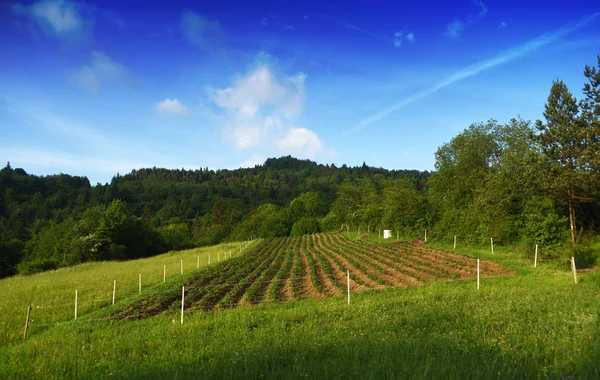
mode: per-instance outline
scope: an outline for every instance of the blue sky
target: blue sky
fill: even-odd
[[[34,174],[65,173],[88,176],[92,183],[109,181],[115,173],[145,167],[233,169],[262,163],[268,157],[289,155],[341,166],[366,164],[393,169],[433,170],[435,150],[471,124],[493,118],[503,123],[516,116],[533,120],[540,118],[553,79],[562,78],[576,96],[580,98],[585,64],[594,65],[600,50],[600,5],[594,1],[489,1],[354,2],[339,4],[230,1],[206,2],[153,2],[121,1],[83,2],[59,0],[0,3],[0,159]]]

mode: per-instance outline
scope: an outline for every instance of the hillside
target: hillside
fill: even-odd
[[[351,284],[351,301],[348,305],[346,294],[321,296],[313,292],[310,297],[290,302],[279,302],[267,295],[253,306],[241,301],[237,307],[218,308],[208,311],[193,300],[193,289],[186,298],[183,319],[177,303],[140,320],[131,320],[124,312],[179,292],[196,279],[222,273],[223,282],[199,286],[209,291],[247,281],[248,291],[266,277],[245,275],[239,283],[227,268],[245,269],[244,262],[257,260],[266,247],[277,247],[285,253],[284,239],[246,243],[248,249],[240,254],[239,245],[215,247],[202,251],[176,252],[139,261],[96,263],[19,278],[0,280],[0,289],[8,300],[22,299],[23,287],[16,284],[27,280],[29,294],[35,298],[31,327],[26,342],[20,342],[27,305],[21,300],[2,313],[4,331],[15,335],[0,346],[0,376],[7,378],[34,376],[88,378],[141,378],[161,376],[172,378],[481,378],[527,378],[550,377],[597,378],[600,374],[600,332],[598,328],[600,297],[600,278],[596,272],[578,273],[579,283],[574,283],[572,274],[546,264],[533,268],[531,261],[521,259],[513,252],[500,247],[494,254],[475,250],[448,252],[449,246],[425,246],[415,252],[417,257],[447,256],[449,260],[471,262],[480,257],[487,267],[504,267],[514,273],[507,276],[482,276],[480,290],[472,275],[460,276],[448,281],[426,282],[417,286],[368,289],[355,282]],[[350,235],[336,239],[347,240],[346,245],[369,245],[375,252],[402,251],[402,245],[374,243]],[[81,309],[77,321],[73,320],[73,287],[77,282],[86,307]],[[347,251],[348,258],[362,262],[372,268],[371,275],[380,279],[383,272],[373,271],[376,258],[364,259],[359,251]],[[207,254],[237,250],[231,259],[207,267]],[[136,272],[156,272],[138,296]],[[116,304],[111,306],[112,278],[110,272],[119,267]],[[268,267],[253,266],[262,274],[273,273],[282,261],[274,259]],[[169,269],[167,282],[163,283],[160,270],[165,262]],[[368,278],[354,268],[350,277],[357,281]],[[436,271],[440,264],[431,262],[421,273]],[[94,297],[95,302],[90,302],[91,288],[105,288]],[[180,260],[184,262],[184,275],[177,273]],[[203,260],[200,269],[194,269],[199,257]],[[309,267],[302,278],[310,282]],[[58,299],[65,291],[70,301]],[[316,251],[325,252],[325,247],[315,246]],[[385,254],[377,262],[386,262]],[[314,266],[315,273],[325,273]],[[314,236],[316,242],[325,236]],[[47,348],[61,346],[58,351]]]

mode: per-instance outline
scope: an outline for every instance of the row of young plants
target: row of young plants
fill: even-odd
[[[302,239],[301,237],[295,237],[293,241],[293,246],[292,250],[294,257],[294,264],[292,272],[292,278],[290,282],[292,297],[294,299],[300,299],[303,285],[303,279],[306,273],[306,265],[302,259],[301,245]]]
[[[261,256],[262,260],[253,260],[251,257],[257,255],[253,252],[248,252],[245,256],[249,259],[239,264],[239,268],[237,273],[230,277],[224,275],[220,277],[220,283],[215,288],[211,290],[212,294],[204,297],[196,304],[203,309],[211,308],[216,305],[220,308],[226,308],[235,306],[244,295],[247,290],[266,269],[271,265],[273,255],[277,253],[283,242],[277,239],[274,244],[270,244]]]
[[[337,275],[339,272],[336,273],[335,269],[322,253],[320,250],[316,249],[315,244],[315,235],[310,235],[309,246],[309,250],[308,254],[314,255],[317,259],[319,263],[325,278],[329,280],[337,288],[343,290],[346,288],[338,279]],[[343,269],[340,271],[343,272]]]
[[[325,294],[325,290],[323,284],[323,279],[321,273],[317,270],[316,265],[317,265],[315,260],[309,252],[308,243],[310,235],[302,235],[302,242],[300,250],[302,255],[307,258],[308,264],[308,268],[310,275],[311,280],[313,285],[317,292],[321,294]]]
[[[280,268],[282,264],[287,251],[287,248],[289,244],[290,238],[282,238],[283,244],[278,249],[268,268],[261,273],[252,283],[244,295],[244,298],[246,302],[254,304],[259,302],[266,289],[273,280],[275,275]]]
[[[291,276],[292,264],[293,266],[294,258],[293,246],[295,238],[291,238],[285,248],[285,257],[282,264],[276,273],[274,277],[273,281],[270,286],[268,293],[269,300],[275,302],[283,300],[281,293],[284,286],[284,282],[288,281]]]
[[[414,278],[421,282],[428,281],[434,279],[443,279],[459,277],[443,267],[438,266],[434,261],[428,261],[422,256],[417,255],[409,249],[402,249],[402,253],[388,247],[381,246],[374,243],[362,241],[352,241],[341,237],[337,237],[352,247],[361,246],[363,251],[375,259],[385,262],[396,270]]]
[[[357,249],[346,246],[339,240],[335,241],[328,240],[329,245],[328,248],[337,254],[342,257],[358,270],[365,274],[369,279],[378,284],[385,286],[394,286],[394,284],[388,280],[384,279],[381,275],[385,275],[385,269],[377,264],[367,260],[360,260]],[[340,235],[327,234],[326,236],[338,236]],[[348,254],[348,252],[352,252],[352,254]],[[379,272],[379,277],[377,274]]]
[[[337,269],[337,271],[346,274],[346,271],[350,269],[348,265],[344,265],[340,259],[340,256],[338,255],[328,247],[323,244],[323,236],[326,236],[321,234],[317,234],[316,237],[317,249],[324,252],[324,256],[331,260],[334,264]],[[351,281],[355,284],[361,287],[368,287],[368,285],[362,280],[361,276],[352,276]]]
[[[397,252],[389,248],[378,245],[374,243],[363,241],[352,241],[340,236],[335,237],[350,247],[357,249],[364,255],[368,256],[373,260],[385,262],[396,270],[404,274],[414,278],[421,282],[437,279],[450,278],[448,274],[419,257],[406,251],[402,253]]]
[[[253,254],[233,258],[204,270],[184,281],[183,285],[186,289],[186,302],[192,309],[201,308],[208,308],[215,305],[207,300],[219,299],[228,285],[245,277],[248,269],[268,260],[269,254],[272,248],[271,241],[265,239],[256,246],[251,248]],[[141,318],[171,309],[181,308],[181,286],[170,286],[169,288],[157,292],[149,298],[141,301],[117,314],[116,318]]]

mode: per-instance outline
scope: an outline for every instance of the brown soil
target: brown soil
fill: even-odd
[[[377,288],[379,289],[384,287],[383,285],[376,283],[341,256],[324,246],[322,239],[323,239],[323,235],[319,234],[317,236],[317,249],[326,254],[324,256],[331,264],[335,271],[336,276],[341,284],[348,280],[346,279],[347,273],[344,273],[344,268],[351,271],[352,274],[350,278],[352,289],[363,290]],[[336,265],[333,259],[329,259],[328,255],[334,256],[339,261],[342,266],[342,268]],[[360,284],[356,282],[355,278],[359,279]]]
[[[366,255],[354,251],[350,253],[363,261],[361,262],[368,267],[369,272],[373,273],[377,277],[388,282],[397,287],[402,287],[410,285],[414,285],[418,282],[416,279],[397,270],[376,260]],[[336,239],[337,244],[341,244],[344,238],[334,234],[334,239],[329,236],[330,240],[329,239],[330,244],[336,244],[332,240]],[[383,271],[378,269],[377,267],[383,267]],[[358,244],[353,242],[352,242],[352,244]]]
[[[316,272],[316,276],[318,280],[322,285],[326,295],[331,295],[335,296],[343,294],[339,287],[337,287],[329,277],[323,268],[322,265],[318,259],[315,254],[309,250],[304,250],[305,255],[310,255],[314,263],[314,267]],[[314,235],[311,235],[307,238],[311,241],[314,241]]]
[[[303,266],[305,270],[303,278],[301,277],[302,290],[299,294],[300,298],[305,297],[320,298],[324,297],[324,294],[320,293],[315,286],[310,275],[310,268],[308,260],[306,253],[303,247],[303,244],[307,238],[305,234],[302,238],[300,246],[298,248],[300,252],[300,257],[303,263]]]

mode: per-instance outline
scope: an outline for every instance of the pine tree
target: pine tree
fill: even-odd
[[[546,120],[545,124],[538,120],[536,126],[540,133],[537,137],[543,152],[549,160],[552,168],[555,186],[562,194],[561,198],[566,199],[568,205],[572,244],[577,244],[577,235],[576,204],[590,199],[581,196],[580,193],[583,188],[588,173],[589,163],[586,159],[586,154],[589,148],[589,126],[578,116],[579,110],[576,98],[571,94],[562,80],[558,80],[553,82],[543,115]]]

